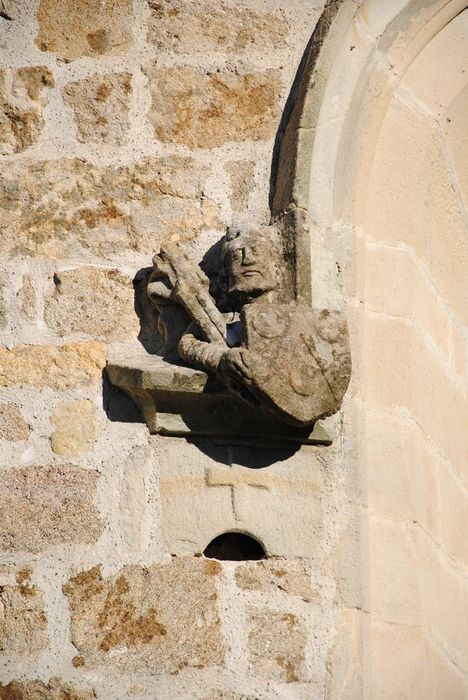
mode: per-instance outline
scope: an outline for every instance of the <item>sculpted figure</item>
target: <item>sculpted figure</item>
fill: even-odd
[[[274,225],[253,229],[230,227],[222,242],[218,281],[224,298],[215,300],[210,295],[208,281],[200,269],[192,263],[179,245],[170,244],[154,257],[154,270],[148,286],[148,295],[160,312],[160,328],[166,339],[166,357],[173,361],[177,354],[183,363],[217,377],[228,390],[249,403],[269,412],[291,425],[302,427],[338,410],[349,380],[350,364],[345,324],[339,315],[281,302],[282,274],[285,264],[280,234]]]

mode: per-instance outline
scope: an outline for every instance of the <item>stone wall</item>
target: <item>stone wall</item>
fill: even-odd
[[[208,700],[326,696],[332,675],[347,675],[333,651],[340,622],[336,612],[354,584],[341,567],[355,568],[352,543],[357,526],[348,512],[340,416],[329,422],[335,444],[330,448],[304,448],[296,454],[261,453],[253,448],[203,451],[178,439],[152,437],[128,398],[108,385],[103,373],[108,345],[116,341],[154,342],[152,322],[138,305],[142,282],[161,241],[172,236],[188,243],[197,261],[231,222],[267,223],[270,169],[275,135],[294,74],[323,6],[316,0],[213,2],[206,0],[4,1],[7,19],[1,18],[0,87],[1,210],[0,267],[0,536],[2,551],[0,574],[0,697],[46,699],[198,698]],[[227,530],[247,531],[262,542],[271,558],[257,562],[219,562],[199,556],[211,539]]]

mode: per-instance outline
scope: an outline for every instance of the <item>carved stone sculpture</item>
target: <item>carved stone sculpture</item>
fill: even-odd
[[[297,428],[311,426],[319,419],[334,413],[338,410],[349,382],[351,365],[345,321],[339,313],[313,309],[292,299],[289,288],[291,276],[290,246],[284,243],[279,228],[272,226],[257,228],[229,228],[222,242],[217,283],[218,292],[215,297],[210,294],[210,282],[198,266],[191,261],[180,244],[167,243],[153,259],[154,269],[148,285],[148,296],[159,312],[159,329],[165,337],[165,360],[206,372],[222,386],[222,391],[228,392],[258,411],[263,411],[284,423]]]

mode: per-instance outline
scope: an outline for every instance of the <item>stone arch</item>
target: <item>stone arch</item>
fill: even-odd
[[[468,623],[465,613],[467,551],[458,538],[468,511],[465,432],[468,420],[467,371],[468,168],[463,158],[468,142],[468,15],[467,0],[366,0],[329,2],[304,57],[282,131],[272,204],[275,219],[297,211],[298,240],[309,238],[313,306],[345,306],[350,326],[354,376],[344,407],[345,443],[354,447],[343,454],[350,476],[349,486],[356,508],[354,516],[360,523],[360,543],[353,552],[360,579],[359,591],[342,596],[346,614],[334,657],[335,670],[331,697],[351,697],[360,683],[362,697],[462,697],[468,660],[460,629]],[[361,660],[351,672],[351,647]]]

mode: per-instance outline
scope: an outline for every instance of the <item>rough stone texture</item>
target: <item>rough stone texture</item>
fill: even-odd
[[[4,297],[5,291],[6,286],[0,278],[0,328],[4,328],[7,324],[8,314],[8,306],[6,302]]]
[[[0,207],[3,211],[0,240],[0,254],[38,254],[52,259],[69,255],[75,258],[80,252],[106,256],[129,251],[153,251],[162,239],[174,236],[190,240],[203,229],[218,225],[215,208],[210,200],[204,199],[201,184],[204,169],[196,166],[190,158],[174,156],[167,158],[146,158],[131,165],[119,167],[96,167],[86,161],[78,159],[63,159],[56,161],[23,161],[5,165],[0,176]]]
[[[310,569],[302,560],[290,560],[279,558],[268,558],[270,559],[246,563],[237,567],[235,576],[237,585],[241,588],[246,590],[272,592],[279,591],[299,597],[308,602],[316,598],[317,592],[311,584]]]
[[[49,68],[38,66],[0,70],[0,154],[7,155],[23,151],[30,146],[37,142],[40,138],[44,122],[42,111],[45,100],[44,88],[54,86],[54,78]]]
[[[149,24],[148,40],[161,50],[191,54],[198,52],[218,51],[224,53],[240,55],[251,49],[259,51],[277,50],[284,48],[289,26],[279,15],[259,12],[247,7],[236,7],[223,1],[215,4],[207,0],[149,0],[148,4],[151,12]]]
[[[47,325],[61,337],[74,333],[88,335],[95,339],[109,340],[126,339],[133,331],[136,336],[139,327],[137,315],[134,308],[134,290],[130,279],[116,269],[106,269],[91,267],[60,271],[54,275],[55,291],[47,298],[44,315]]]
[[[281,90],[280,76],[277,71],[271,70],[255,73],[242,73],[227,69],[210,72],[187,67],[163,68],[149,66],[144,69],[149,81],[153,105],[148,116],[154,127],[156,137],[166,143],[182,144],[192,148],[213,148],[230,141],[239,142],[248,139],[257,140],[268,139],[273,136],[277,127],[279,115],[278,103]]]
[[[58,4],[53,0],[41,0],[37,14],[39,29],[36,42],[41,51],[51,51],[68,61],[84,56],[99,56],[105,54],[115,55],[124,53],[130,46],[132,39],[131,27],[132,21],[132,0],[107,0],[100,2],[93,0],[81,0],[77,3],[72,0],[64,0]]]
[[[0,470],[0,546],[7,551],[25,550],[35,552],[59,543],[79,543],[90,544],[97,540],[102,530],[102,523],[98,515],[94,502],[98,473],[70,465],[58,466],[31,466]]]
[[[90,450],[94,443],[97,433],[97,427],[96,423],[97,413],[95,406],[88,399],[81,399],[72,402],[59,405],[51,416],[51,423],[54,429],[51,435],[51,447],[54,452],[62,456],[71,456],[80,454]]]
[[[264,610],[250,612],[250,629],[248,638],[250,657],[250,667],[257,675],[290,683],[307,680],[307,675],[304,663],[304,651],[307,639],[307,630],[293,613]]]
[[[253,696],[235,692],[219,690],[204,696],[202,700],[259,700]]]
[[[37,308],[37,294],[30,275],[24,275],[22,285],[19,290],[17,295],[21,313],[24,318],[30,321],[35,319]]]
[[[124,72],[120,73],[97,74],[68,84],[62,89],[66,101],[74,111],[74,117],[77,128],[79,141],[87,143],[103,143],[115,145],[119,145],[126,140],[129,124],[128,114],[131,89],[131,73]]]
[[[19,408],[14,404],[9,403],[5,404],[0,404],[0,440],[19,441],[25,440],[28,438],[30,430],[28,425],[23,418]]]
[[[254,172],[255,174],[255,164],[249,161],[232,161],[226,165],[226,170],[229,174],[231,193],[231,208],[237,213],[242,212],[247,208],[251,194],[255,186]]]
[[[221,666],[224,662],[224,648],[218,611],[216,579],[221,570],[218,562],[199,558],[177,558],[166,564],[156,564],[148,568],[126,566],[114,576],[104,579],[98,566],[74,576],[63,588],[68,598],[72,617],[72,641],[84,659],[88,668],[115,665],[128,671],[142,669],[158,673],[177,673],[187,667]]]
[[[54,678],[49,681],[47,685],[40,681],[19,681],[14,680],[5,685],[0,684],[0,700],[95,700],[96,696],[93,690],[89,688],[81,689],[63,681],[59,678]]]
[[[105,363],[105,347],[102,343],[91,341],[90,342],[74,343],[60,346],[46,345],[20,345],[11,350],[0,348],[0,386],[8,387],[19,384],[32,385],[39,387],[50,387],[56,389],[63,389],[75,387],[90,383],[96,384],[100,381]]]
[[[32,654],[44,648],[47,643],[47,621],[44,611],[44,597],[35,585],[30,583],[31,569],[24,568],[16,574],[16,583],[12,585],[0,585],[0,650],[7,654]]]

